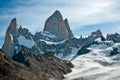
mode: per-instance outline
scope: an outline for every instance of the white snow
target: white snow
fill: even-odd
[[[32,40],[27,39],[23,36],[19,36],[18,39],[19,46],[20,45],[22,45],[26,47],[31,48],[34,46],[35,42]]]
[[[44,54],[44,52],[38,47],[36,43],[33,45],[36,46],[40,53],[40,54]]]
[[[56,42],[48,41],[43,39],[39,39],[39,41],[42,41],[49,45],[55,45],[62,44],[67,40],[59,41],[61,42]]]
[[[96,37],[96,34],[94,34],[93,37]]]
[[[40,33],[42,34],[42,35],[46,37],[52,38],[56,38],[56,36],[46,31]]]
[[[101,38],[98,38],[94,41],[101,42],[102,42]]]
[[[11,42],[13,45],[13,35],[12,34],[8,34],[10,35]]]
[[[73,63],[75,67],[72,70],[72,72],[64,76],[67,78],[64,80],[120,80],[120,76],[119,71],[120,73],[120,54],[113,56],[109,57],[105,55],[108,54],[109,54],[110,50],[109,52],[110,49],[112,51],[114,46],[115,47],[116,47],[120,49],[120,43],[116,43],[110,46],[109,46],[103,42],[103,44],[98,44],[98,45],[96,44],[95,46],[95,44],[91,46],[88,49],[92,52],[90,52],[87,54],[79,56],[72,61],[72,63]],[[113,60],[115,59],[119,59],[119,60],[115,61],[117,60]],[[99,39],[98,40],[99,42]]]
[[[54,55],[54,56],[60,59],[64,59],[62,58],[63,56],[63,54],[61,53],[57,54]]]
[[[72,50],[70,54],[66,56],[68,57],[65,57],[65,60],[71,60],[78,52],[81,48],[82,47],[77,48],[75,47],[71,47]]]

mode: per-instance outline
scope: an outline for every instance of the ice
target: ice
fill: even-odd
[[[20,45],[22,45],[28,48],[32,48],[34,46],[35,42],[32,40],[27,39],[23,36],[19,36],[18,39],[19,46]]]
[[[56,42],[48,41],[43,39],[39,39],[39,41],[42,41],[49,45],[55,45],[62,44],[67,40],[59,41],[61,42]]]
[[[66,56],[68,57],[65,57],[65,60],[69,60],[73,59],[73,57],[77,54],[81,47],[77,48],[75,47],[71,47],[72,50],[70,54]]]

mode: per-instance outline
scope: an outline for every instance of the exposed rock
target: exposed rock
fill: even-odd
[[[45,23],[44,30],[45,31],[47,31],[55,35],[61,40],[65,39],[69,39],[69,38],[73,37],[73,35],[71,31],[67,21],[65,19],[65,23],[61,14],[57,9],[53,14],[53,15],[48,18]]]
[[[8,28],[10,31],[17,34],[18,30],[18,26],[16,18],[12,19],[12,20]]]
[[[97,31],[93,32],[92,32],[90,37],[98,38],[102,36],[102,32],[98,29]]]
[[[118,48],[114,48],[113,51],[110,52],[110,56],[114,56],[115,55],[120,54],[120,51],[119,53]]]
[[[56,36],[46,31],[42,32],[36,32],[34,36],[33,37],[34,41],[38,41],[39,39],[43,39],[49,41],[56,41],[54,42],[58,41]]]
[[[26,28],[22,28],[22,26],[20,26],[20,28],[18,29],[18,33],[19,37],[20,35],[25,37],[27,39],[32,40],[33,34],[32,36],[31,32],[28,32],[30,31]]]
[[[73,34],[71,30],[67,19],[65,19],[64,22],[69,33],[69,36],[73,37]]]
[[[116,42],[120,42],[120,34],[116,33],[114,34],[107,34],[107,35],[106,39],[112,41]]]
[[[2,49],[4,52],[10,56],[13,56],[15,52],[14,51],[14,47],[17,40],[18,34],[18,28],[16,18],[12,19],[12,20],[9,27],[8,27],[5,38],[4,45],[3,43]]]

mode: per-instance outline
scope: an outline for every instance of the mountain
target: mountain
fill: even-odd
[[[62,40],[65,39],[72,38],[73,36],[72,31],[70,29],[67,19],[63,20],[63,18],[61,14],[57,9],[50,17],[46,20],[44,28],[44,31],[47,31],[55,35],[60,39]]]
[[[107,40],[111,40],[115,42],[119,42],[120,38],[118,33],[109,35],[108,34],[106,38],[103,37],[102,33],[99,29],[93,32],[87,37],[85,37],[85,38],[81,36],[79,39],[74,37],[69,25],[69,24],[67,19],[63,20],[63,18],[61,14],[57,9],[46,21],[45,23],[44,30],[40,32],[36,32],[36,34],[35,35],[31,34],[31,32],[26,28],[21,27],[23,26],[18,27],[17,20],[15,18],[11,20],[10,26],[8,28],[6,32],[6,34],[4,44],[2,48],[3,51],[11,57],[12,57],[20,51],[22,50],[20,49],[24,49],[25,53],[42,54],[49,51],[55,52],[55,56],[61,59],[64,59],[69,60],[73,59],[76,55],[81,54],[80,52],[84,50],[84,47],[89,46],[94,43],[94,40],[98,38],[102,38],[103,41]]]
[[[11,76],[16,76],[17,78],[21,78],[21,74],[25,74],[25,76],[22,76],[23,79],[28,80],[34,80],[40,78],[38,79],[45,80],[43,79],[48,78],[50,79],[51,77],[56,79],[59,80],[63,79],[64,75],[62,75],[71,72],[71,73],[64,76],[69,80],[73,80],[77,79],[84,80],[118,80],[120,79],[120,75],[118,74],[120,70],[119,68],[120,56],[120,34],[117,33],[113,34],[108,34],[105,38],[102,33],[99,29],[93,32],[86,37],[75,38],[71,30],[67,19],[64,20],[61,14],[57,9],[46,21],[45,23],[44,30],[39,32],[36,32],[34,36],[27,28],[23,28],[22,26],[18,27],[17,20],[16,18],[12,19],[10,24],[6,32],[5,40],[1,52],[2,55],[0,55],[3,62],[2,66],[5,66],[5,69],[2,67],[0,69],[2,72],[0,75],[3,76],[5,72],[3,71],[8,71],[9,74],[11,74],[11,70],[13,70],[15,75],[8,75],[8,76],[7,80],[9,77],[12,78]],[[10,63],[11,67],[4,65],[4,61],[5,62]],[[70,62],[68,61],[72,61],[73,65]],[[74,64],[74,68],[72,68],[73,66]],[[5,58],[8,57],[7,59]],[[11,69],[10,71],[8,70]]]
[[[4,45],[3,44],[2,50],[11,57],[18,53],[22,48],[27,53],[39,54],[43,54],[48,51],[52,51],[55,52],[55,56],[59,58],[64,59],[71,60],[73,56],[75,56],[78,52],[80,50],[81,46],[84,46],[90,44],[97,38],[102,37],[102,34],[100,30],[98,30],[94,32],[90,33],[92,34],[86,38],[77,39],[77,38],[72,37],[67,39],[63,39],[62,42],[58,37],[57,38],[55,34],[45,31],[41,32],[36,32],[35,36],[34,34],[33,36],[30,31],[28,29],[24,28],[21,25],[18,29],[17,24],[17,20],[15,19],[13,19],[10,24],[6,33]],[[67,19],[64,20],[66,21],[64,21],[67,26],[66,25],[66,29],[71,33],[67,33],[71,36],[73,36],[72,31],[70,29]],[[13,24],[15,25],[12,25],[12,29],[11,27],[11,24]],[[16,29],[13,29],[14,28]]]
[[[63,20],[63,18],[61,14],[57,9],[50,17],[46,20],[44,28],[44,31],[38,32],[37,31],[35,35],[32,35],[30,31],[28,29],[21,27],[23,26],[18,27],[17,20],[15,18],[11,20],[10,26],[8,28],[6,32],[6,34],[4,44],[2,48],[3,51],[11,57],[18,53],[21,49],[25,49],[23,50],[27,52],[26,53],[42,54],[48,51],[52,51],[56,53],[56,56],[60,58],[63,57],[67,56],[68,54],[73,52],[74,51],[73,49],[77,50],[80,48],[76,46],[78,45],[72,43],[72,42],[76,42],[72,40],[77,40],[76,37],[75,39],[71,30],[67,19]],[[29,44],[30,43],[32,44]]]

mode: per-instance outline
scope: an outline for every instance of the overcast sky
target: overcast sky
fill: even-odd
[[[0,46],[2,46],[6,30],[12,18],[16,17],[18,22],[18,25],[20,25],[29,29],[33,34],[37,31],[42,31],[44,27],[45,20],[52,14],[53,14],[55,10],[59,10],[63,16],[63,17],[68,19],[70,26],[75,36],[77,37],[81,35],[88,36],[86,35],[90,35],[91,32],[96,30],[100,28],[103,33],[103,35],[106,35],[108,33],[113,33],[117,32],[120,33],[120,0],[0,0]]]

